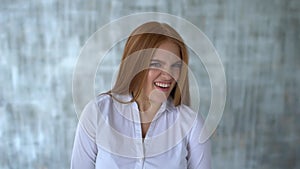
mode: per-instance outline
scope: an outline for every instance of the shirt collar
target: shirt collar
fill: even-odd
[[[118,94],[113,94],[113,96],[117,99],[116,101],[120,103],[118,104],[116,104],[119,109],[120,107],[120,110],[125,110],[129,108],[129,107],[135,109],[136,109],[137,112],[139,112],[138,106],[136,102],[136,101],[130,103],[133,97],[131,94],[122,95]],[[164,101],[158,110],[157,115],[155,116],[159,117],[162,113],[166,112],[170,112],[170,111],[174,110],[175,106],[174,107],[173,100],[170,98],[165,101]],[[118,101],[126,102],[124,103],[122,103]],[[126,103],[127,102],[129,103]]]

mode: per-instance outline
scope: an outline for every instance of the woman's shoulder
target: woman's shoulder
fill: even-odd
[[[189,106],[184,104],[181,104],[177,106],[176,107],[179,112],[184,114],[187,115],[191,116],[198,119],[199,118],[201,118],[201,115],[199,114],[198,110],[196,110],[193,108]],[[199,115],[200,117],[198,117]]]
[[[78,115],[79,120],[79,124],[92,140],[95,140],[96,133],[96,129],[99,122],[98,123],[99,116],[102,112],[102,115],[106,113],[103,108],[100,107],[103,105],[107,105],[105,104],[101,104],[110,100],[110,96],[106,94],[102,94],[100,95],[99,95],[90,100],[85,106],[82,112]]]
[[[106,93],[102,93],[98,95],[92,100],[96,103],[99,103],[104,102],[111,101],[112,98],[110,94]]]
[[[92,117],[93,120],[95,115],[96,116],[98,113],[100,108],[103,104],[104,103],[109,102],[111,99],[109,95],[107,94],[101,94],[97,96],[92,99],[90,99],[90,101],[85,105],[83,110],[81,114],[80,115],[80,119],[83,118],[88,118]]]
[[[117,94],[109,93],[102,93],[100,94],[94,99],[96,103],[114,102],[115,101],[122,103],[122,102],[126,103],[124,102],[130,102],[132,98],[132,96],[128,95]]]
[[[197,111],[199,110],[195,110],[189,106],[188,106],[184,104],[180,104],[182,105],[178,105],[177,108],[179,112],[181,115],[182,119],[189,119],[189,124],[192,124],[192,129],[195,130],[195,129],[198,130],[200,129],[201,130],[204,124],[204,121],[202,116],[200,112]]]
[[[108,93],[104,93],[99,95],[94,99],[94,102],[99,112],[100,111],[102,114],[107,115],[108,115],[108,113],[117,110],[115,109],[119,110],[128,106],[123,106],[128,104],[125,104],[131,102],[132,97],[131,97],[128,95],[114,94]],[[129,103],[128,105],[130,105]]]

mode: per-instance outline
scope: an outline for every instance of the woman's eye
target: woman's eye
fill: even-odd
[[[161,67],[161,64],[159,63],[150,63],[150,67],[157,67],[155,68]]]
[[[177,63],[172,66],[176,68],[181,68],[182,66],[182,64],[181,63]]]

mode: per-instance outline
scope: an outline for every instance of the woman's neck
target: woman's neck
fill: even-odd
[[[151,100],[147,97],[143,96],[139,96],[136,100],[136,101],[138,105],[139,110],[141,118],[141,123],[150,123],[153,119],[156,114],[162,103],[159,103]]]

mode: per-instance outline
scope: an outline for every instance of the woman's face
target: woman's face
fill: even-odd
[[[171,42],[163,42],[155,52],[150,62],[146,83],[142,91],[144,95],[148,96],[148,98],[152,101],[158,102],[162,102],[168,98],[178,79],[180,74],[182,65],[182,61],[180,58],[180,51],[179,47],[175,44]]]

